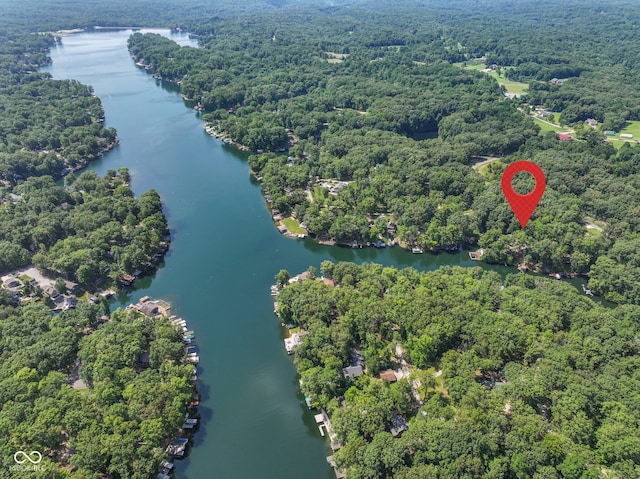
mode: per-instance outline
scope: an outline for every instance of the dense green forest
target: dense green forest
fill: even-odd
[[[348,479],[371,478],[525,478],[548,479],[629,478],[640,477],[640,446],[639,357],[640,310],[637,306],[601,307],[566,284],[522,274],[509,275],[504,282],[497,274],[476,268],[445,268],[425,273],[370,264],[334,263],[322,262],[321,273],[334,281],[335,286],[314,279],[288,285],[277,295],[279,316],[290,327],[309,331],[295,351],[295,363],[302,380],[302,389],[316,407],[326,408],[341,447],[334,455],[339,469],[346,469]],[[354,351],[360,353],[366,373],[346,382],[341,369],[352,364]],[[397,438],[391,434],[392,419],[399,415],[408,422],[408,429]],[[403,377],[396,382],[376,377],[389,367]]]
[[[17,465],[12,458],[16,450],[42,451],[41,471],[22,470],[6,477],[83,479],[105,477],[147,479],[153,475],[164,455],[164,448],[181,426],[194,393],[191,380],[195,367],[182,364],[184,353],[181,332],[164,318],[141,317],[134,311],[115,311],[108,322],[99,319],[99,307],[83,302],[74,310],[53,317],[40,302],[17,308],[9,306],[2,295],[0,303],[0,435],[3,439],[1,446],[0,466],[4,472]],[[86,384],[72,387],[71,382],[78,377],[76,358],[80,360],[79,376]],[[149,364],[141,364],[140,357],[145,350],[149,352]]]
[[[57,81],[51,80],[49,74],[37,72],[38,67],[49,64],[48,49],[55,39],[50,35],[36,35],[25,33],[4,33],[0,32],[0,161],[0,182],[6,186],[14,185],[18,180],[33,176],[51,175],[60,177],[83,166],[116,144],[116,131],[103,127],[104,115],[100,100],[94,96],[91,88],[73,80]]]
[[[0,206],[0,272],[6,272],[33,262],[43,273],[76,281],[89,290],[94,290],[97,282],[107,285],[115,283],[121,276],[149,268],[157,253],[162,252],[161,243],[166,233],[167,225],[158,193],[152,189],[135,199],[129,185],[129,174],[125,167],[118,172],[112,171],[100,179],[94,172],[84,172],[79,177],[67,177],[68,187],[57,186],[49,176],[30,178],[19,184]]]
[[[279,11],[192,23],[189,28],[199,34],[200,48],[181,47],[157,34],[133,34],[128,43],[133,57],[159,77],[180,83],[184,97],[198,100],[214,133],[260,152],[249,159],[275,215],[292,216],[316,239],[346,244],[364,244],[385,241],[430,251],[480,244],[484,261],[509,264],[540,271],[590,274],[589,287],[615,302],[640,302],[638,250],[638,168],[640,152],[630,142],[617,149],[605,141],[604,129],[619,129],[640,111],[640,99],[632,86],[638,77],[635,66],[636,36],[621,35],[616,43],[610,36],[640,15],[637,6],[623,2],[606,5],[566,3],[560,16],[555,2],[523,3],[501,12],[487,4],[473,11],[436,2],[430,10],[411,4],[365,11],[358,5],[328,11],[303,7],[289,10],[290,20],[284,28]],[[500,174],[507,164],[518,159],[531,159],[543,167],[549,183],[544,197],[526,230],[520,228],[500,190]],[[506,67],[507,77],[531,83],[521,98],[505,99],[503,88],[490,75],[457,66],[482,55],[486,63]],[[529,105],[542,104],[575,130],[573,142],[560,142],[553,132],[542,132],[526,113]],[[474,170],[472,164],[491,156],[504,158],[483,168]],[[516,176],[516,188],[524,192],[531,183]],[[581,124],[587,117],[600,121],[596,130]],[[534,17],[552,30],[535,29]],[[563,78],[562,86],[547,81],[555,77]]]
[[[405,1],[385,7],[367,0],[320,1],[266,0],[207,2],[203,1],[0,0],[0,271],[34,262],[41,270],[91,286],[149,266],[167,227],[158,195],[153,190],[133,199],[126,168],[100,178],[92,173],[68,176],[62,188],[51,179],[78,169],[116,143],[115,131],[104,128],[102,106],[89,87],[73,81],[55,81],[36,69],[48,63],[47,50],[56,36],[32,32],[102,25],[176,26],[197,34],[202,48],[186,48],[157,35],[133,35],[128,45],[133,56],[157,76],[180,84],[184,97],[198,101],[213,132],[255,150],[249,161],[273,210],[299,220],[316,239],[359,244],[396,240],[402,245],[435,251],[460,245],[483,249],[483,260],[537,270],[589,274],[589,287],[615,302],[640,304],[640,150],[628,143],[616,150],[602,134],[640,119],[638,26],[640,10],[635,2],[466,0]],[[321,272],[336,284],[302,280],[279,293],[279,315],[288,326],[309,332],[295,354],[304,394],[328,411],[342,447],[334,457],[349,478],[618,479],[640,477],[640,409],[637,367],[640,310],[631,304],[605,309],[564,284],[518,274],[505,279],[478,269],[444,269],[428,273],[366,265],[323,263]],[[15,308],[6,292],[0,288],[0,437],[4,438],[1,468],[13,465],[12,453],[28,445],[43,451],[43,465],[52,477],[151,477],[167,441],[180,424],[190,398],[192,367],[179,365],[183,352],[180,335],[163,320],[140,319],[130,312],[115,312],[108,323],[100,324],[98,308],[81,302],[77,310],[53,316],[38,302]],[[521,229],[499,190],[500,176],[507,163],[528,158],[543,167],[549,186],[527,229]],[[526,113],[531,105],[544,107],[575,131],[573,141],[559,141],[554,132],[543,132]],[[495,78],[464,66],[477,59],[528,85],[522,97],[508,98]],[[354,349],[361,353],[367,372],[350,383],[341,369],[352,363]],[[403,358],[410,376],[391,383],[376,376],[389,367],[401,371]],[[67,385],[77,356],[86,390]],[[395,438],[390,429],[397,415],[408,421],[409,429]],[[532,183],[519,176],[514,187],[523,193]],[[474,163],[492,157],[502,158],[477,170]],[[150,351],[149,368],[138,363],[142,351]],[[600,122],[596,129],[583,127],[589,117]]]

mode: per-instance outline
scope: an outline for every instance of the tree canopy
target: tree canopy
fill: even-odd
[[[302,390],[316,406],[326,408],[342,448],[334,455],[339,468],[347,469],[347,478],[463,477],[468,478],[598,478],[605,469],[609,477],[637,477],[640,472],[640,458],[635,452],[640,441],[637,365],[640,310],[637,306],[602,307],[564,283],[520,274],[509,275],[504,282],[497,274],[476,268],[447,267],[426,273],[371,264],[326,263],[321,268],[324,274],[331,274],[334,286],[318,280],[299,281],[288,286],[278,294],[279,315],[287,325],[309,332],[295,351],[295,363],[302,380]],[[359,355],[366,372],[358,378],[345,380],[342,370]],[[399,437],[393,437],[392,422],[397,415],[408,421],[408,429]],[[400,378],[396,383],[378,377],[379,371],[393,369]]]
[[[147,479],[153,475],[164,455],[164,449],[183,423],[187,408],[194,394],[191,378],[195,367],[183,363],[184,351],[181,332],[165,318],[146,318],[133,311],[116,310],[107,323],[98,319],[98,307],[82,301],[77,309],[52,316],[43,304],[35,303],[18,308],[0,305],[0,348],[3,352],[0,362],[0,432],[3,438],[0,465],[5,470],[13,465],[13,453],[18,450],[40,450],[44,460],[40,464],[48,477],[65,478],[111,477]],[[22,471],[24,477],[42,477],[43,472]],[[140,355],[149,351],[150,364],[141,364]],[[85,384],[71,386],[72,381],[82,379]]]

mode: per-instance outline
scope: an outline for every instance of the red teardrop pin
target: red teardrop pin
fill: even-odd
[[[525,227],[543,195],[546,185],[546,179],[541,168],[534,163],[526,160],[511,163],[505,170],[502,176],[502,189],[505,196],[515,215],[523,228]],[[534,178],[536,183],[534,188],[530,193],[523,195],[515,192],[512,186],[512,180],[515,175],[522,171],[530,173]]]

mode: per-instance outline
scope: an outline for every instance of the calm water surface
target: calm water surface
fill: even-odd
[[[445,264],[472,266],[467,254],[413,255],[395,248],[352,250],[287,239],[276,232],[258,186],[250,178],[246,155],[207,135],[196,112],[184,104],[175,85],[159,82],[133,64],[125,45],[131,31],[106,31],[68,35],[60,46],[52,48],[53,65],[46,69],[57,79],[71,78],[93,86],[105,109],[107,126],[117,128],[120,145],[90,167],[99,174],[124,166],[130,168],[136,195],[154,187],[162,197],[174,239],[165,264],[154,277],[140,280],[136,292],[118,297],[122,305],[146,295],[171,301],[174,313],[184,317],[196,334],[200,352],[199,390],[203,396],[200,410],[203,420],[190,456],[177,464],[177,478],[274,479],[328,479],[335,476],[324,460],[328,449],[300,395],[294,366],[284,350],[279,322],[274,316],[269,288],[275,275],[282,267],[295,274],[324,260],[372,261],[401,267],[412,266],[423,271]],[[171,35],[168,30],[156,31],[176,40],[182,45],[195,45],[184,35]]]

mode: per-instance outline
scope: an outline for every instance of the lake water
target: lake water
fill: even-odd
[[[325,460],[327,445],[314,423],[313,414],[305,406],[291,358],[286,355],[279,321],[274,315],[270,286],[281,267],[295,274],[326,259],[334,261],[375,261],[386,265],[411,266],[424,271],[446,264],[473,266],[466,253],[434,255],[414,255],[396,248],[355,250],[318,245],[309,240],[297,241],[283,237],[276,231],[258,185],[250,176],[245,154],[207,135],[197,113],[182,101],[177,86],[153,79],[148,73],[135,66],[127,51],[126,41],[132,31],[105,31],[69,35],[50,52],[54,63],[45,69],[57,79],[71,78],[93,86],[104,106],[107,126],[116,128],[121,144],[89,168],[100,174],[126,165],[131,171],[136,195],[152,188],[160,192],[172,231],[172,244],[164,265],[153,278],[139,280],[135,292],[118,296],[121,304],[133,302],[143,295],[166,299],[195,332],[201,350],[199,380],[202,422],[189,458],[177,462],[176,478],[275,479],[327,479],[335,477]],[[187,36],[154,30],[178,41],[183,45],[195,45]]]

